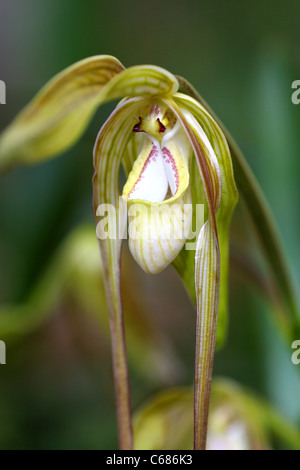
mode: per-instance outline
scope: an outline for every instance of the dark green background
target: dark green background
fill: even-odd
[[[78,0],[0,0],[0,78],[7,84],[7,105],[0,105],[0,129],[4,128],[50,77],[77,60],[96,54],[113,54],[126,66],[147,63],[159,65],[189,80],[217,113],[238,141],[264,190],[279,226],[296,284],[300,274],[299,236],[300,107],[291,103],[292,82],[300,78],[300,4],[298,0],[208,1],[153,0],[149,2]],[[7,347],[7,366],[0,366],[0,448],[116,448],[116,438],[109,349],[91,345],[88,332],[78,339],[87,320],[77,315],[76,322],[63,306],[42,329]],[[58,159],[35,167],[17,170],[0,180],[0,298],[2,303],[23,301],[40,276],[59,243],[70,230],[82,222],[94,220],[91,206],[92,150],[97,131],[112,107],[106,105],[97,114],[85,135],[75,147]],[[300,421],[299,366],[291,365],[291,353],[275,330],[267,314],[269,310],[265,301],[241,280],[232,275],[230,308],[231,316],[228,345],[216,357],[215,372],[236,379],[258,391],[295,422]],[[173,272],[168,271],[154,279],[143,276],[148,287],[146,298],[161,321],[161,328],[170,335],[188,370],[182,382],[192,383],[193,366],[194,312]],[[133,402],[134,408],[159,387],[145,381],[133,371],[132,376]],[[169,306],[161,283],[166,282],[166,292],[177,291]]]

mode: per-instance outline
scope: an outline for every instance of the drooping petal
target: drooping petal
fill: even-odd
[[[195,284],[197,304],[196,350],[195,373],[195,389],[194,408],[195,419],[194,424],[195,430],[194,441],[195,449],[206,449],[206,434],[208,418],[210,391],[213,365],[216,339],[216,335],[217,317],[219,305],[219,289],[220,261],[219,246],[215,236],[213,227],[209,219],[202,228],[197,242],[195,264]]]
[[[289,339],[296,337],[300,330],[299,321],[299,307],[295,291],[291,274],[286,262],[286,258],[282,244],[274,219],[267,202],[259,185],[242,152],[233,138],[224,125],[198,93],[193,88],[190,84],[180,77],[177,77],[179,81],[181,91],[193,97],[200,103],[207,114],[212,117],[224,134],[228,143],[232,157],[233,166],[238,189],[243,199],[247,212],[253,223],[267,262],[271,270],[271,275],[277,288],[276,293],[276,305],[273,311],[277,311],[278,307],[278,293],[282,300],[282,313],[284,310],[284,315],[279,315],[280,326]],[[226,299],[224,290],[222,297]]]
[[[120,293],[120,257],[122,237],[121,228],[124,214],[119,204],[118,173],[122,156],[137,118],[145,104],[144,100],[136,98],[119,105],[102,127],[99,133],[94,150],[94,165],[95,171],[93,183],[94,189],[94,209],[97,222],[102,214],[102,208],[109,211],[109,233],[105,235],[99,227],[97,231],[102,258],[104,282],[110,317],[110,323],[112,335],[112,346],[114,366],[118,421],[119,425],[119,440],[121,448],[129,450],[132,446],[132,439],[128,382],[128,378],[122,309]]]
[[[161,68],[153,66],[142,66],[132,67],[126,70],[116,58],[109,56],[96,56],[81,61],[66,69],[51,80],[3,133],[0,139],[0,169],[4,170],[14,165],[21,163],[32,164],[59,154],[74,144],[82,134],[97,109],[103,102],[127,96],[166,95],[177,91],[178,87],[177,79],[167,71]]]
[[[206,135],[206,145],[208,149],[207,140],[210,145],[213,152],[209,151],[209,158],[214,162],[213,154],[217,158],[222,190],[221,195],[221,199],[218,205],[218,210],[216,214],[221,261],[220,270],[220,300],[217,339],[217,347],[220,347],[224,342],[226,335],[227,328],[228,290],[228,274],[229,252],[229,231],[232,214],[238,198],[236,187],[233,174],[232,163],[227,142],[220,128],[206,110],[194,99],[184,94],[179,93],[173,98],[187,116],[186,111],[196,120],[202,130],[200,135],[203,140]],[[191,291],[193,280],[186,275],[186,285]],[[195,128],[191,119],[190,124]],[[184,256],[184,252],[180,255]]]
[[[218,161],[215,153],[206,135],[201,126],[197,121],[193,115],[189,112],[181,108],[181,110],[186,120],[193,132],[197,137],[197,139],[201,146],[202,151],[206,161],[207,166],[209,171],[212,188],[212,194],[215,211],[217,211],[220,204],[222,188],[220,176],[220,170]]]
[[[214,172],[212,163],[208,161],[207,150],[197,129],[191,126],[184,113],[173,100],[168,100],[169,105],[180,121],[193,148],[200,173],[202,179],[209,211],[209,218],[202,228],[198,237],[195,256],[195,284],[197,308],[195,375],[194,421],[195,425],[194,448],[204,450],[206,446],[206,440],[210,392],[216,336],[219,300],[220,258],[217,228],[215,214],[219,200],[220,189],[218,172]]]

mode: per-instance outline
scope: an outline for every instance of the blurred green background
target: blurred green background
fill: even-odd
[[[0,131],[8,124],[17,113],[54,74],[76,61],[95,54],[112,54],[126,66],[147,63],[159,65],[188,79],[212,107],[239,143],[266,194],[281,233],[296,285],[300,275],[299,237],[300,107],[291,103],[292,82],[300,78],[300,4],[298,0],[280,1],[255,0],[247,3],[236,0],[201,1],[157,0],[142,3],[137,1],[75,0],[0,0],[0,77],[7,85],[7,105],[0,105]],[[0,366],[0,449],[56,449],[90,448],[114,449],[117,445],[109,339],[96,322],[69,293],[53,303],[46,319],[23,335],[11,335],[7,340],[7,364]],[[107,104],[100,109],[80,142],[60,158],[35,167],[20,168],[0,179],[0,300],[3,305],[25,303],[46,272],[58,248],[69,232],[84,223],[93,223],[92,204],[92,150],[97,132],[112,107]],[[232,267],[230,291],[230,329],[226,347],[216,354],[214,373],[236,379],[259,393],[295,423],[300,423],[300,367],[291,363],[291,351],[271,322],[269,303]],[[172,268],[155,277],[144,275],[129,259],[127,268],[138,281],[138,288],[128,285],[129,293],[135,299],[137,312],[145,303],[149,322],[168,339],[172,353],[165,366],[173,371],[156,376],[135,363],[134,350],[130,364],[133,408],[168,384],[191,384],[193,379],[195,311]],[[243,223],[238,209],[234,223],[235,237],[239,239],[240,227]]]

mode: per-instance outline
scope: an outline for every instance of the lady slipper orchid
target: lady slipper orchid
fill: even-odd
[[[192,154],[192,148],[179,122],[174,115],[170,116],[170,109],[166,109],[170,118],[163,116],[163,103],[153,105],[147,118],[140,117],[139,123],[133,128],[133,132],[143,132],[140,152],[137,157],[124,187],[122,197],[127,203],[129,213],[131,220],[129,235],[129,246],[133,256],[141,267],[147,272],[154,274],[159,272],[171,263],[178,254],[187,239],[192,219],[189,167]]]
[[[20,162],[34,163],[63,152],[80,137],[99,105],[109,100],[122,99],[101,128],[94,149],[94,205],[100,249],[102,257],[107,302],[109,306],[120,448],[132,449],[132,433],[126,352],[120,291],[120,256],[124,225],[127,216],[129,224],[129,245],[131,253],[143,270],[154,275],[173,262],[197,306],[195,389],[195,449],[205,449],[210,387],[216,338],[217,318],[219,309],[218,339],[223,340],[226,313],[228,252],[228,235],[231,215],[237,200],[237,195],[228,145],[220,128],[205,107],[192,97],[182,92],[183,81],[160,67],[144,65],[125,68],[116,58],[109,56],[96,56],[79,62],[65,70],[49,82],[2,135],[0,141],[0,170]],[[196,250],[185,249],[195,224],[198,204],[204,205],[204,221],[193,236]],[[107,206],[115,208],[109,220],[112,236],[103,233],[101,219]],[[119,186],[119,171],[122,162],[128,178],[121,192]]]

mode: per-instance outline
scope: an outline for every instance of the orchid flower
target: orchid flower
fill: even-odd
[[[231,214],[237,199],[230,155],[225,137],[219,127],[200,103],[179,91],[180,85],[176,77],[164,69],[154,66],[136,66],[125,69],[117,59],[109,56],[99,56],[84,60],[67,69],[52,80],[20,115],[2,137],[0,144],[1,166],[22,162],[33,163],[62,152],[77,140],[100,104],[109,100],[122,99],[100,130],[94,149],[94,205],[96,220],[100,221],[101,209],[109,204],[115,208],[115,218],[110,220],[115,235],[119,233],[124,204],[120,203],[119,172],[122,161],[128,177],[122,193],[122,199],[128,207],[128,215],[135,203],[143,203],[144,213],[134,217],[136,237],[129,234],[129,247],[138,264],[148,273],[157,273],[173,262],[197,305],[195,396],[195,448],[205,448],[208,408],[215,343],[220,288],[225,311],[228,256],[228,232]],[[125,342],[120,291],[120,258],[122,237],[102,237],[98,230],[107,300],[110,314],[120,448],[129,449],[133,445]],[[191,227],[196,204],[205,204],[205,220],[197,237],[195,252],[183,249]],[[166,207],[174,209],[173,214],[158,211]],[[186,228],[180,232],[182,219]],[[220,318],[224,321],[223,311]]]
[[[300,429],[285,417],[281,413],[251,390],[229,379],[213,377],[212,385],[208,431],[207,446],[208,450],[249,450],[270,449],[279,443],[284,444],[284,448],[299,449],[300,437]],[[176,387],[174,388],[166,388],[150,397],[135,411],[133,420],[135,432],[135,443],[137,450],[164,450],[173,449],[188,450],[192,448],[193,430],[193,390],[189,387]],[[177,433],[170,433],[170,429],[179,428]],[[156,429],[155,434],[152,429]]]
[[[172,263],[181,277],[197,308],[194,407],[195,449],[205,449],[211,378],[216,339],[221,344],[226,327],[228,244],[230,220],[237,198],[231,158],[228,145],[220,126],[190,87],[184,80],[159,67],[147,65],[125,68],[116,58],[109,56],[95,56],[76,63],[52,79],[4,132],[0,139],[0,172],[19,163],[32,164],[62,153],[79,139],[99,106],[110,100],[121,100],[101,128],[94,149],[94,208],[103,267],[106,296],[110,314],[113,362],[120,448],[129,450],[133,445],[126,351],[120,285],[120,261],[122,240],[127,219],[130,223],[129,244],[132,255],[144,271],[155,274]],[[204,205],[204,221],[194,234],[195,250],[185,249],[194,226],[198,204]],[[110,236],[106,236],[103,222],[104,208],[114,207],[109,219]],[[121,192],[119,186],[119,172],[122,163],[128,178]],[[244,176],[243,187],[247,189],[248,178]],[[241,173],[245,176],[245,168],[241,166]]]
[[[195,393],[195,448],[205,448],[208,397],[215,345],[220,279],[220,252],[219,237],[222,241],[221,253],[223,269],[221,279],[224,302],[226,294],[227,249],[228,231],[231,213],[236,201],[236,191],[228,146],[221,130],[207,112],[196,100],[178,92],[179,85],[176,78],[158,67],[131,67],[117,77],[124,85],[128,83],[125,95],[134,95],[124,98],[100,129],[94,151],[94,205],[96,216],[104,215],[97,210],[105,204],[111,204],[122,212],[122,206],[119,202],[118,173],[122,159],[129,174],[122,195],[127,204],[129,215],[131,208],[137,205],[142,213],[137,216],[135,229],[138,235],[133,237],[129,231],[129,247],[138,264],[148,273],[157,273],[173,262],[183,277],[187,277],[188,287],[196,296],[198,316],[197,325]],[[121,316],[119,292],[119,264],[121,241],[113,238],[100,241],[100,247],[105,265],[109,267],[106,282],[106,287],[111,311]],[[191,206],[195,206],[200,203],[207,205],[207,216],[198,236],[196,249],[191,255],[184,247],[188,233],[180,225],[181,220],[189,228],[192,222]],[[117,234],[120,222],[116,217],[114,227]],[[192,282],[187,276],[196,277]],[[174,209],[170,213],[163,208]],[[193,258],[192,264],[187,258]],[[173,231],[172,236],[165,236]]]

